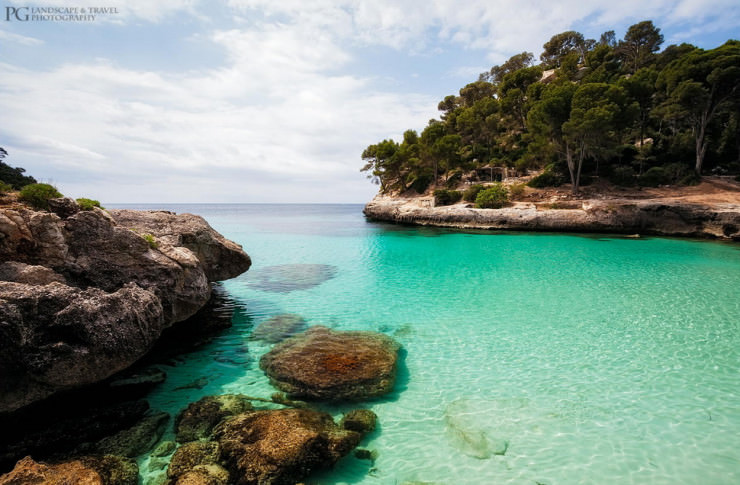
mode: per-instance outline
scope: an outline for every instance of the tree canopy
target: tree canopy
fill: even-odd
[[[547,180],[570,179],[574,191],[593,177],[606,177],[618,183],[651,183],[645,172],[664,168],[672,182],[690,183],[707,171],[740,175],[740,42],[732,39],[717,48],[705,50],[688,44],[672,45],[660,51],[664,38],[652,21],[646,20],[629,27],[621,40],[612,30],[602,34],[597,42],[571,30],[557,34],[545,43],[537,65],[534,54],[525,51],[492,68],[439,103],[440,117],[431,121],[421,132],[406,130],[402,142],[387,140],[368,146],[362,155],[369,178],[380,184],[382,192],[401,192],[412,189],[422,193],[431,186],[452,185],[462,180],[474,181],[478,170],[498,166],[521,171],[540,170],[557,175]]]

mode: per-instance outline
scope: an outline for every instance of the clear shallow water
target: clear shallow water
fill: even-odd
[[[345,330],[375,330],[394,336],[408,352],[394,394],[364,405],[378,413],[380,428],[361,445],[379,452],[374,464],[349,456],[333,470],[310,478],[309,484],[399,484],[410,482],[457,484],[646,484],[727,484],[740,482],[740,246],[669,239],[629,239],[562,235],[467,233],[366,223],[358,206],[203,205],[159,207],[203,215],[219,232],[243,245],[254,261],[248,273],[223,284],[237,307],[234,327],[203,349],[165,368],[170,378],[149,397],[152,407],[173,413],[206,394],[235,393],[267,397],[274,391],[256,363],[269,346],[249,339],[250,330],[272,315],[295,312],[314,324]],[[334,265],[334,277],[314,287],[284,292],[266,291],[255,284],[262,269],[283,264]],[[353,406],[325,408],[337,417]],[[205,376],[208,383],[199,390],[188,385]]]

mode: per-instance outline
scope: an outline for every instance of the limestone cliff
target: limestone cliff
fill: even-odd
[[[222,237],[199,216],[161,211],[101,210],[81,211],[71,199],[63,199],[52,205],[56,213],[41,212],[23,208],[0,209],[0,412],[11,411],[59,392],[99,381],[131,365],[149,350],[164,329],[191,316],[207,302],[211,293],[210,281],[229,279],[247,270],[252,262],[240,246]]]
[[[402,223],[471,229],[632,234],[712,238],[740,240],[740,204],[703,204],[653,200],[589,199],[561,204],[516,203],[512,206],[500,209],[475,209],[470,204],[436,207],[422,204],[429,199],[379,196],[365,206],[364,213],[370,219]]]

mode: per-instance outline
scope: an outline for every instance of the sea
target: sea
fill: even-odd
[[[321,325],[338,330],[367,330],[388,334],[404,346],[394,391],[381,398],[359,403],[320,406],[337,418],[357,406],[375,411],[380,425],[359,446],[372,452],[374,460],[348,455],[332,469],[313,474],[304,483],[317,485],[560,484],[740,484],[740,244],[650,237],[632,238],[607,235],[465,231],[388,224],[365,220],[361,205],[157,205],[116,206],[121,208],[158,209],[202,215],[220,234],[242,245],[254,263],[248,272],[221,284],[229,308],[234,309],[233,326],[204,347],[160,366],[169,378],[147,397],[152,408],[173,413],[205,395],[235,393],[267,398],[275,391],[257,363],[271,345],[250,337],[255,326],[281,313],[301,315],[309,325]],[[140,461],[145,483],[154,483],[163,472],[146,457]]]

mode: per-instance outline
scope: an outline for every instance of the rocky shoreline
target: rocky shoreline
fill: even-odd
[[[56,394],[99,382],[129,367],[151,349],[164,330],[190,318],[209,301],[212,291],[211,282],[232,278],[247,270],[252,262],[241,247],[217,233],[199,216],[161,211],[94,210],[82,211],[72,199],[55,199],[51,205],[53,212],[37,211],[23,207],[0,208],[0,375],[0,413],[11,412]]]
[[[511,206],[500,209],[477,209],[467,202],[449,206],[434,207],[431,198],[417,197],[409,198],[378,195],[364,207],[363,213],[372,220],[407,224],[467,229],[523,231],[600,233],[652,235],[705,238],[740,241],[740,204],[707,204],[655,199],[640,200],[611,198],[607,199],[589,199],[547,203],[514,202]]]

